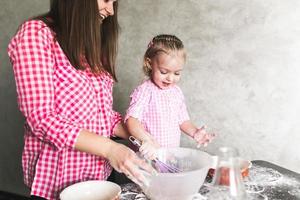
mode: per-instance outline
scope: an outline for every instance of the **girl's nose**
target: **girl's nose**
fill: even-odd
[[[168,75],[167,77],[167,81],[172,82],[173,80],[173,76],[172,75]]]

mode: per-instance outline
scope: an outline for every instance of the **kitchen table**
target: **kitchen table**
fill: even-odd
[[[261,194],[267,196],[268,200],[300,200],[300,174],[281,167],[266,161],[256,160],[252,162],[252,166],[249,172],[249,178],[245,180],[246,185],[248,191],[252,192],[256,192]],[[133,183],[128,179],[122,175],[118,174],[118,178],[113,176],[111,181],[117,182],[121,186],[122,190],[121,196],[121,200],[148,200],[144,194],[139,186]],[[0,200],[24,200],[29,198],[26,197],[7,192],[0,192]],[[199,192],[201,193],[205,192],[205,184],[201,188]]]
[[[256,160],[252,161],[252,165],[253,164],[249,171],[249,176],[244,180],[246,189],[248,193],[253,194],[259,194],[265,197],[269,200],[300,200],[300,174],[289,170],[269,162],[261,160]],[[148,200],[147,198],[139,186],[131,182],[121,184],[122,191],[121,196],[121,200]],[[200,194],[204,194],[207,190],[207,186],[209,179],[204,184],[199,190]]]

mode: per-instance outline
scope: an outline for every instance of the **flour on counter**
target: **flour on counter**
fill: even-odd
[[[296,178],[284,175],[273,169],[259,166],[253,165],[249,172],[249,177],[245,179],[245,185],[248,193],[261,193],[267,195],[269,200],[300,200],[300,182]]]
[[[246,182],[249,181],[249,182],[258,183],[262,185],[275,183],[279,181],[283,178],[283,175],[277,171],[273,169],[264,167],[257,166],[253,165],[253,166],[249,171],[249,175],[247,179],[246,178]]]
[[[271,168],[263,167],[253,164],[249,171],[249,176],[244,179],[247,193],[248,192],[250,199],[257,200],[300,200],[300,184],[299,177],[293,177],[288,175],[284,175],[277,171]],[[121,186],[122,190],[121,196],[120,200],[149,200],[142,191],[136,184],[131,183]],[[207,179],[206,181],[199,191],[204,197],[209,191],[209,186],[212,179]]]
[[[127,184],[121,185],[122,191],[121,195],[120,200],[148,200],[148,199],[142,191],[142,189],[140,187],[133,183],[129,183]]]

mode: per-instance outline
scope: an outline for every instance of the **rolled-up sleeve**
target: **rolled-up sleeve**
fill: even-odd
[[[111,135],[114,136],[115,136],[114,131],[115,128],[117,124],[121,123],[122,122],[122,118],[121,114],[115,111],[112,111],[111,124],[112,124]]]
[[[57,114],[55,107],[55,92],[53,78],[55,61],[51,46],[54,41],[51,31],[42,22],[36,21],[30,21],[21,27],[18,34],[10,44],[8,48],[8,53],[11,59],[13,66],[17,90],[18,100],[18,104],[22,113],[23,113],[29,126],[34,134],[41,140],[53,144],[56,148],[60,149],[66,146],[74,147],[76,139],[81,129],[81,128],[71,121]]]

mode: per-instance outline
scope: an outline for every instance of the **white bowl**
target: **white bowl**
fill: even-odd
[[[80,182],[72,185],[64,189],[60,194],[60,199],[63,200],[113,200],[117,199],[120,195],[121,191],[121,187],[118,185],[112,182],[106,181],[99,181],[96,180],[92,181]]]
[[[160,149],[158,152],[158,159],[163,162],[167,163],[172,163],[177,167],[183,171],[178,173],[164,173],[150,174],[145,171],[141,170],[147,180],[146,184],[141,185],[141,187],[147,196],[152,200],[188,200],[192,199],[194,195],[198,193],[198,191],[204,182],[207,175],[209,169],[212,165],[213,161],[212,156],[205,152],[198,150],[187,148],[171,148],[167,149]]]

